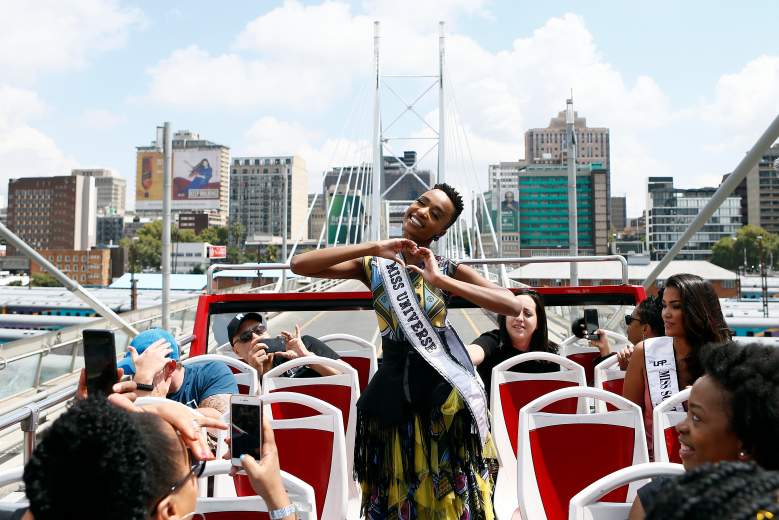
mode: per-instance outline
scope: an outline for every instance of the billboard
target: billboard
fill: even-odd
[[[345,244],[348,235],[351,243],[362,241],[359,235],[360,229],[357,217],[362,211],[361,195],[351,195],[337,194],[332,196],[330,212],[327,220],[328,232],[328,245],[334,245],[337,237],[338,244]],[[352,218],[350,230],[350,214]],[[339,230],[339,219],[341,223]]]
[[[227,257],[227,246],[221,245],[209,245],[207,252],[207,257],[211,259],[223,259]]]
[[[220,186],[221,150],[217,149],[184,149],[174,150],[172,172],[172,208],[177,209],[219,209],[220,203]]]
[[[136,209],[145,210],[161,209],[163,193],[163,164],[162,153],[157,151],[137,152],[136,179],[135,197],[136,203]]]
[[[519,199],[517,187],[512,188],[508,187],[501,187],[498,191],[499,197],[500,219],[500,230],[503,232],[519,232]]]

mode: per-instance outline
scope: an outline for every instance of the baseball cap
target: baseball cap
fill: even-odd
[[[159,328],[153,328],[142,332],[132,339],[130,345],[140,354],[147,348],[158,340],[163,339],[168,342],[172,351],[168,356],[172,360],[178,361],[180,357],[178,344],[174,336],[169,332]],[[127,352],[123,358],[117,362],[117,368],[122,368],[125,374],[135,375],[135,367],[132,361],[130,352]]]
[[[228,323],[227,328],[228,338],[231,344],[233,343],[233,337],[236,336],[243,322],[249,319],[257,321],[261,324],[265,325],[265,320],[261,314],[254,312],[249,312],[247,313],[239,313]]]

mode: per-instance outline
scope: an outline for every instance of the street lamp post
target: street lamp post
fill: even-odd
[[[135,277],[135,272],[137,268],[137,255],[136,250],[138,238],[137,236],[133,237],[129,248],[129,265],[131,273],[131,303],[130,301],[131,310],[134,311],[137,309],[137,281]]]
[[[765,254],[762,234],[758,235],[757,239],[759,244],[760,258],[760,266],[761,288],[762,297],[763,317],[768,318],[768,294],[767,273],[765,261]]]

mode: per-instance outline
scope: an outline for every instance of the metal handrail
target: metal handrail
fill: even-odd
[[[0,416],[0,432],[17,424],[21,426],[23,433],[23,460],[26,465],[35,448],[37,430],[40,423],[41,414],[70,399],[75,395],[78,385],[71,384],[55,392],[40,401],[30,402]],[[192,342],[194,336],[189,335],[176,338],[180,348]]]
[[[274,263],[244,263],[242,264],[213,264],[206,270],[207,281],[206,288],[207,294],[214,294],[214,288],[213,284],[214,280],[214,275],[218,272],[223,271],[246,270],[252,270],[256,271],[265,270],[286,270],[290,269],[290,264]]]
[[[488,265],[500,264],[499,265],[511,264],[550,263],[563,263],[567,262],[578,263],[606,262],[609,261],[620,262],[621,268],[622,284],[629,284],[628,266],[627,261],[622,255],[601,255],[599,256],[579,256],[575,257],[567,256],[550,256],[503,258],[485,259],[481,258],[477,259],[468,259],[458,260],[459,263],[465,264]]]

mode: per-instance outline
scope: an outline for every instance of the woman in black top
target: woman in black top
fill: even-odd
[[[545,309],[541,296],[534,291],[522,289],[517,293],[516,298],[521,304],[522,309],[517,317],[498,315],[499,328],[482,334],[467,347],[471,358],[484,383],[488,401],[490,393],[492,369],[500,363],[518,354],[534,351],[557,353],[559,346],[549,341]],[[511,371],[538,373],[559,371],[559,364],[542,361],[530,361],[514,366]]]

